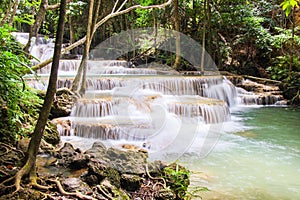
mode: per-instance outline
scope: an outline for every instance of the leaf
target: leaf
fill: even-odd
[[[300,0],[287,0],[283,1],[280,5],[282,7],[283,11],[285,11],[286,16],[287,18],[290,14],[292,9],[296,7],[298,7],[298,1]]]

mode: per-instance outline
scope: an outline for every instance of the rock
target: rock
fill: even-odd
[[[100,142],[95,142],[92,146],[92,148],[87,150],[85,153],[87,155],[92,158],[102,158],[104,154],[105,155],[106,154],[106,150],[107,150],[104,144]]]
[[[68,178],[62,181],[62,185],[63,185],[65,190],[69,192],[74,192],[79,191],[84,194],[87,193],[92,193],[92,189],[84,182],[81,179],[77,178]]]
[[[63,147],[59,150],[58,157],[58,161],[60,165],[72,169],[86,169],[79,178],[67,178],[62,182],[66,191],[74,192],[79,190],[83,193],[91,193],[98,199],[105,199],[109,198],[116,199],[134,199],[150,197],[154,199],[183,199],[189,184],[189,172],[184,167],[174,164],[169,166],[161,161],[148,162],[148,153],[140,150],[132,149],[123,150],[115,148],[106,148],[104,144],[100,142],[94,142],[92,148],[83,153],[79,149],[75,149],[70,143],[65,143]],[[130,192],[129,196],[125,191]],[[89,189],[94,188],[92,191]],[[167,187],[164,187],[165,183]]]
[[[57,90],[56,94],[55,99],[51,108],[50,117],[52,118],[65,117],[70,115],[74,102],[78,99],[78,96],[76,95],[71,91],[67,88],[61,88]]]
[[[93,157],[87,165],[88,167],[88,173],[83,176],[83,179],[90,185],[95,185],[106,178],[112,182],[115,186],[120,187],[120,175],[118,171],[113,168],[112,169],[109,165],[109,163],[102,162],[102,160],[100,159],[95,159]]]
[[[280,88],[283,92],[284,99],[285,98],[291,101],[290,102],[290,103],[296,105],[300,105],[300,95],[299,97],[300,86],[296,87],[288,87],[290,86],[286,83],[282,83],[280,86]]]
[[[26,137],[22,138],[22,139],[18,141],[17,146],[17,148],[24,152],[26,152],[28,148],[30,140],[30,138]]]
[[[99,142],[96,142],[92,145],[92,149],[101,149],[106,150],[106,146],[101,142],[97,141]]]
[[[142,183],[142,178],[140,176],[129,174],[122,174],[121,177],[121,187],[128,191],[133,191],[131,192],[135,191],[139,189]]]
[[[87,155],[91,158],[93,158],[93,161],[107,165],[108,163],[109,167],[110,167],[115,169],[121,173],[138,174],[145,174],[145,163],[147,163],[147,160],[148,154],[142,151],[134,152],[136,151],[126,150],[126,151],[114,148],[105,149],[107,148],[101,143],[98,143],[98,142],[93,145],[91,149],[88,150],[84,153]]]
[[[74,148],[71,144],[66,142],[62,148],[59,151],[58,156],[57,154],[59,165],[60,165],[71,168],[72,169],[81,169],[87,167],[87,162],[88,164],[89,157],[83,154],[80,149],[74,149]]]
[[[46,127],[45,128],[43,138],[46,142],[50,144],[55,145],[59,144],[60,140],[60,135],[57,129],[57,125],[52,122],[48,120],[47,123]]]
[[[160,189],[155,196],[157,200],[171,200],[176,199],[176,194],[171,189],[167,187],[168,188],[162,189]]]
[[[96,187],[98,188],[98,192],[103,193],[109,194],[112,198],[118,200],[116,199],[125,200],[130,200],[130,198],[126,193],[126,192],[112,184],[108,179],[104,179],[101,183],[100,186]]]
[[[88,173],[83,176],[82,178],[91,186],[99,184],[99,182],[106,178],[107,174],[106,172],[108,169],[107,163],[102,163],[99,161],[95,159],[91,159],[89,163],[87,165],[88,169]]]

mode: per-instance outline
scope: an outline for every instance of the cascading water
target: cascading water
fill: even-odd
[[[223,198],[228,199],[252,199],[264,199],[264,195],[259,189],[258,194],[254,195],[252,190],[248,191],[252,185],[256,185],[255,180],[251,180],[251,166],[243,167],[244,157],[250,151],[259,158],[263,157],[264,149],[258,149],[264,147],[259,143],[257,144],[242,137],[227,133],[253,134],[247,132],[248,128],[241,124],[241,120],[238,116],[241,109],[240,105],[262,104],[275,103],[283,98],[278,95],[278,99],[270,97],[270,101],[260,102],[261,95],[233,86],[231,82],[221,76],[180,76],[173,73],[162,76],[158,73],[143,73],[149,69],[130,69],[129,74],[123,74],[127,69],[124,63],[112,61],[108,64],[102,61],[92,61],[93,64],[102,69],[97,70],[91,65],[88,72],[87,81],[88,89],[85,95],[74,104],[70,117],[53,119],[57,125],[63,140],[83,149],[88,149],[94,141],[100,140],[107,145],[119,146],[125,143],[134,144],[149,150],[150,159],[162,159],[168,161],[173,161],[181,158],[183,164],[196,171],[202,171],[201,175],[192,173],[192,187],[206,186],[213,190],[211,194],[201,193],[203,199]],[[73,71],[72,67],[65,67],[60,74],[58,87],[70,86],[74,77],[66,75],[68,70]],[[37,85],[33,80],[28,82],[33,86]],[[242,185],[241,189],[229,184]],[[262,182],[268,183],[268,180],[257,178]],[[288,180],[287,184],[294,184],[293,180]],[[253,152],[250,148],[256,148],[258,152]],[[236,159],[230,158],[229,151]],[[290,186],[292,192],[296,187]],[[242,147],[243,151],[235,150]],[[271,146],[267,144],[268,148],[276,148]],[[295,197],[290,193],[286,195]],[[224,174],[217,173],[221,170]],[[234,177],[240,177],[236,181]],[[240,155],[242,160],[237,159]],[[116,74],[111,74],[113,70]],[[42,84],[45,89],[46,84]],[[230,181],[227,177],[231,177]]]
[[[194,131],[198,132],[199,124],[216,124],[225,122],[230,120],[230,113],[229,108],[237,104],[237,102],[246,102],[244,97],[238,95],[239,90],[228,80],[222,76],[181,76],[171,71],[161,76],[159,70],[148,68],[127,68],[128,64],[124,61],[104,60],[94,60],[88,61],[87,82],[87,91],[85,95],[75,103],[70,118],[56,119],[62,136],[77,136],[105,140],[117,140],[124,139],[132,141],[139,140],[144,140],[143,143],[148,143],[147,138],[151,138],[153,143],[153,134],[160,135],[160,130],[168,129],[165,124],[157,122],[154,118],[161,114],[166,118],[163,121],[170,118],[177,122],[182,123],[192,124],[197,127]],[[70,88],[77,69],[79,65],[79,61],[64,62],[64,59],[60,63],[58,88],[65,87]],[[33,79],[27,79],[29,85],[38,89],[46,89],[47,76],[43,75],[39,82]],[[45,67],[40,73],[50,73],[49,68]],[[154,113],[155,107],[159,107],[160,113]],[[257,98],[254,103],[259,102],[259,98]]]
[[[84,150],[91,147],[94,141],[99,140],[108,146],[129,143],[148,149],[151,159],[162,159],[168,161],[174,161],[178,159],[191,169],[202,173],[192,173],[192,187],[206,186],[213,191],[209,194],[201,193],[202,199],[276,199],[297,199],[299,195],[300,144],[295,132],[299,127],[292,126],[289,122],[294,123],[299,119],[299,112],[288,112],[284,110],[285,115],[292,118],[285,119],[284,123],[289,124],[275,137],[280,137],[284,142],[278,144],[276,138],[259,135],[266,130],[258,124],[263,122],[269,117],[272,122],[279,116],[270,106],[267,117],[256,111],[252,114],[247,109],[253,109],[249,105],[281,104],[282,97],[275,92],[271,93],[271,89],[263,88],[264,93],[237,88],[223,76],[197,76],[195,72],[190,76],[180,76],[172,71],[168,72],[150,68],[128,68],[128,64],[123,61],[106,61],[96,60],[89,62],[87,78],[87,93],[74,104],[71,117],[59,118],[53,120],[57,125],[63,141],[67,141]],[[70,87],[80,62],[68,60],[60,63],[58,87]],[[27,82],[33,87],[40,89],[45,89],[50,67],[38,71],[41,77],[39,82],[33,78],[27,77]],[[265,125],[270,130],[268,134],[273,135],[279,127],[274,128],[270,121],[265,121]],[[285,134],[294,139],[290,141],[284,138]],[[245,125],[244,120],[254,123]],[[251,122],[260,114],[260,118]]]

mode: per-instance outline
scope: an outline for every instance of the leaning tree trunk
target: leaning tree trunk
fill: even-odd
[[[16,0],[14,4],[13,8],[9,21],[9,25],[12,26],[14,19],[15,16],[18,9],[18,8],[20,1],[18,0]]]
[[[206,31],[206,8],[207,0],[204,0],[203,7],[204,16],[203,17],[203,28],[202,41],[202,45],[201,66],[200,65],[201,70],[201,74],[204,75],[205,54],[205,47]]]
[[[59,21],[57,30],[54,53],[53,57],[54,57],[51,69],[50,77],[49,78],[49,82],[43,106],[40,112],[38,120],[31,138],[27,152],[28,156],[25,164],[22,168],[16,175],[16,181],[15,185],[17,190],[20,188],[20,184],[22,177],[29,174],[33,177],[36,173],[35,170],[35,166],[36,158],[41,141],[47,120],[49,115],[56,90],[57,77],[58,71],[59,61],[61,53],[61,49],[63,38],[64,24],[64,20],[66,12],[66,0],[61,0],[60,9]]]

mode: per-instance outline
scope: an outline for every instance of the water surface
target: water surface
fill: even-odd
[[[192,188],[200,186],[208,187],[211,191],[200,193],[203,199],[300,199],[300,109],[284,107],[245,107],[236,109],[232,114],[232,121],[223,124],[223,131],[216,146],[206,157],[201,159],[197,157],[196,152],[186,155],[181,162],[193,171],[191,176],[192,180]]]

